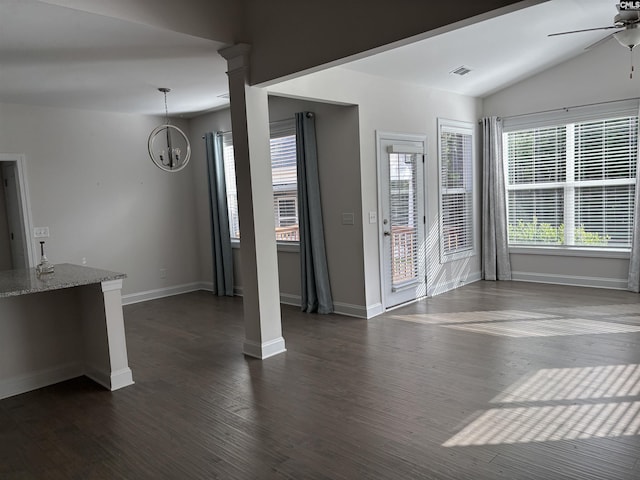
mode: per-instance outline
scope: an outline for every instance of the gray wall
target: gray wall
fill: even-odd
[[[10,246],[10,241],[6,210],[6,205],[3,185],[4,181],[1,169],[0,172],[0,271],[4,270],[8,270],[12,268],[12,262]]]
[[[387,0],[347,1],[332,0],[318,1],[280,0],[273,1],[247,0],[247,42],[253,45],[251,64],[252,83],[258,84],[280,78],[321,65],[328,65],[337,60],[377,49],[386,44],[403,44],[467,25],[480,18],[485,19],[497,15],[487,12],[504,7],[503,12],[541,2],[537,0],[525,2],[506,0],[459,0],[452,4],[437,5],[432,2],[418,2],[414,0],[395,0],[391,6]],[[474,16],[480,16],[470,20]]]
[[[357,107],[336,105],[271,96],[269,100],[270,121],[275,121],[293,117],[296,112],[308,110],[315,112],[319,157],[319,168],[327,253],[333,295],[338,309],[348,311],[364,309],[364,275],[362,237],[362,224],[342,225],[342,212],[353,212],[357,218],[361,218],[358,116]],[[213,282],[212,270],[205,150],[201,137],[208,131],[226,131],[230,129],[229,110],[223,110],[194,118],[189,122],[193,138],[194,164],[194,189],[197,195],[198,240],[202,281]],[[300,280],[299,253],[288,247],[278,251],[279,280],[282,301],[299,304],[300,294]],[[241,292],[242,284],[239,268],[240,249],[234,249],[235,270],[235,287]]]
[[[184,0],[179,2],[143,0],[43,0],[50,3],[153,26],[227,43],[247,42],[254,46],[250,65],[254,84],[272,80],[356,54],[369,51],[393,42],[408,42],[407,38],[419,35],[423,38],[497,15],[493,10],[500,8],[502,13],[538,3],[545,0],[516,1],[512,0],[458,0],[455,4],[442,6],[413,0],[396,0],[391,9],[387,0],[374,0],[345,2],[336,0],[314,1],[284,0]]]
[[[629,80],[629,51],[612,40],[569,61],[507,88],[484,99],[483,111],[486,116],[495,115],[505,117],[548,110],[637,97],[639,77]],[[515,279],[565,284],[618,288],[626,288],[628,272],[628,254],[589,253],[571,252],[564,254],[557,251],[550,255],[532,253],[532,249],[513,249],[511,255],[512,267]]]
[[[362,240],[362,224],[342,225],[342,212],[354,213],[355,218],[361,218],[360,185],[359,180],[360,170],[358,108],[353,106],[341,106],[317,102],[297,100],[271,96],[269,101],[270,119],[277,120],[293,117],[297,111],[311,111],[315,113],[318,148],[320,182],[323,217],[328,264],[334,302],[338,311],[348,309],[353,306],[363,308],[365,304],[364,289],[364,262]],[[287,275],[287,287],[295,288],[298,295],[300,291],[299,253],[281,253],[279,257],[288,256],[287,264],[295,267],[295,271],[281,272],[281,277]]]
[[[190,166],[192,174],[192,187],[195,194],[196,233],[199,273],[199,278],[204,282],[211,285],[213,281],[212,264],[211,233],[207,176],[206,153],[205,144],[202,137],[208,132],[223,132],[231,130],[230,110],[228,108],[189,119],[189,130],[191,134],[192,157]],[[234,268],[234,281],[239,282],[239,268]],[[235,261],[234,266],[238,266],[239,262]]]
[[[133,2],[129,0],[42,0],[44,2],[94,13],[161,28],[228,43],[232,43],[241,37],[240,31],[243,25],[244,15],[242,2],[235,0],[183,0],[179,1],[137,0]]]
[[[0,104],[0,153],[25,153],[33,222],[35,226],[48,226],[52,235],[47,241],[47,253],[49,260],[55,263],[67,262],[80,264],[84,256],[90,266],[128,273],[123,288],[123,294],[147,292],[164,288],[197,284],[199,278],[196,230],[196,204],[190,165],[180,173],[168,174],[154,166],[147,154],[147,138],[152,129],[164,120],[158,117],[142,116],[7,104]],[[160,278],[161,268],[166,269],[166,278]]]

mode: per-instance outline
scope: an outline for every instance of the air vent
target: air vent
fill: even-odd
[[[472,69],[468,67],[464,66],[460,66],[449,73],[457,75],[462,76],[466,75],[472,71]]]

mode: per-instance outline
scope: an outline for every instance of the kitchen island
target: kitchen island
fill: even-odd
[[[133,384],[132,373],[128,364],[121,296],[122,284],[125,274],[70,264],[56,264],[54,273],[38,275],[35,269],[13,270],[0,272],[0,399],[80,376],[85,375],[112,391]]]

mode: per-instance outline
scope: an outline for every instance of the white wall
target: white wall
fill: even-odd
[[[0,153],[25,153],[33,221],[35,226],[48,226],[52,236],[45,241],[48,259],[54,263],[81,263],[83,256],[91,266],[127,273],[129,277],[124,281],[123,294],[131,294],[197,283],[199,278],[196,232],[195,193],[192,188],[192,166],[176,174],[165,173],[153,165],[147,153],[147,138],[152,129],[162,122],[161,118],[66,109],[0,104]],[[167,269],[166,278],[160,279],[160,268]]]
[[[375,135],[376,131],[418,134],[426,134],[428,146],[427,169],[427,213],[429,237],[428,264],[428,287],[431,292],[440,292],[480,277],[480,255],[442,265],[439,258],[437,124],[437,117],[470,122],[476,125],[481,113],[481,101],[473,98],[415,86],[409,84],[403,85],[380,78],[339,68],[335,68],[269,87],[271,91],[300,98],[314,98],[326,101],[357,105],[359,113],[360,166],[361,216],[355,220],[362,225],[365,273],[366,305],[371,313],[382,306],[378,244],[379,236],[378,225],[368,223],[368,212],[378,210],[377,189],[377,165]],[[479,248],[479,215],[477,215],[475,232]],[[476,179],[478,205],[480,199],[479,174]]]
[[[629,51],[612,40],[571,60],[485,98],[483,108],[484,115],[505,117],[555,109],[638,97],[640,90],[640,75],[636,74],[634,79],[629,79]],[[585,254],[581,256],[531,254],[529,249],[524,251],[529,253],[511,253],[512,269],[514,273],[514,279],[555,283],[616,288],[626,288],[628,272],[628,255],[596,256]]]

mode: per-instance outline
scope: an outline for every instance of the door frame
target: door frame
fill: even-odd
[[[384,228],[382,216],[383,212],[382,185],[383,170],[382,163],[387,161],[386,151],[382,147],[382,141],[389,141],[421,143],[423,147],[424,162],[422,170],[422,175],[423,189],[422,196],[424,213],[426,220],[424,227],[425,250],[427,249],[428,235],[427,226],[429,221],[428,214],[427,185],[427,166],[426,161],[428,154],[427,146],[428,146],[426,134],[414,134],[380,131],[376,131],[376,152],[377,174],[377,209],[378,213],[377,220],[377,239],[379,259],[379,265],[380,297],[383,311],[389,310],[399,307],[423,297],[417,297],[409,302],[398,305],[389,306],[386,297],[386,282],[384,262],[384,254],[385,256],[383,236]],[[424,260],[425,290],[425,296],[427,296],[428,288],[428,273],[427,256],[425,251]]]
[[[23,221],[24,235],[26,246],[25,258],[27,259],[29,268],[33,268],[36,264],[36,248],[32,234],[33,230],[33,224],[31,212],[30,199],[29,191],[26,172],[26,158],[24,154],[0,154],[0,162],[14,163],[16,167],[19,191],[18,199],[20,206],[20,211]]]

